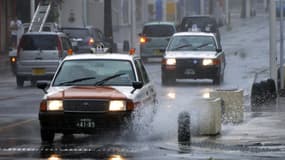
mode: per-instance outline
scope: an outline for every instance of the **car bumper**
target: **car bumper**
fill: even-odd
[[[140,50],[140,54],[141,58],[150,58],[163,57],[164,53],[165,52],[161,52],[166,49],[164,48],[149,48],[141,47]]]
[[[96,132],[103,130],[105,131],[108,130],[118,129],[122,128],[125,123],[130,117],[131,113],[130,111],[128,112],[122,112],[94,113],[75,113],[53,112],[41,112],[39,113],[39,117],[41,128],[47,129],[52,131],[56,133],[88,133],[88,134]]]
[[[218,75],[219,71],[219,66],[210,66],[192,67],[187,67],[169,66],[163,65],[162,67],[162,71],[164,75],[173,76],[177,78],[175,79],[212,79],[216,77]]]

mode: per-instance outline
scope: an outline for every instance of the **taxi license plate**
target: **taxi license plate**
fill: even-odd
[[[195,75],[195,73],[196,75],[195,70],[191,69],[186,69],[184,72],[185,75]]]
[[[95,122],[91,119],[81,119],[76,123],[76,127],[81,128],[95,128]]]
[[[46,69],[39,68],[35,68],[37,69],[32,69],[32,74],[35,75],[44,75],[46,71],[44,70]]]
[[[160,49],[155,49],[154,52],[155,55],[162,55],[162,51],[161,53]]]

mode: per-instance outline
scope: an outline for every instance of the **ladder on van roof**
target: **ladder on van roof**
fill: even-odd
[[[33,16],[32,21],[30,24],[28,31],[29,32],[41,32],[48,16],[52,6],[53,0],[41,0],[38,5],[36,10]]]

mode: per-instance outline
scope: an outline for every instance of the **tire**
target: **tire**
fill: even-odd
[[[162,85],[171,85],[175,83],[176,81],[175,77],[173,76],[166,75],[166,74],[162,72],[161,79]]]
[[[22,88],[24,86],[24,82],[23,78],[22,78],[18,76],[16,76],[16,80],[17,86],[18,88]]]
[[[32,80],[30,81],[31,85],[32,86],[34,86],[32,87],[36,86],[37,81],[36,80]]]
[[[178,121],[178,141],[179,145],[188,145],[188,147],[191,143],[191,132],[190,123],[191,119],[190,121],[190,116],[188,112],[182,112],[179,114]]]
[[[215,85],[219,85],[223,82],[224,76],[224,72],[220,71],[221,70],[220,68],[218,73],[220,74],[216,75],[217,76],[213,78],[213,84]]]
[[[55,133],[49,130],[45,129],[41,129],[41,141],[44,143],[53,143],[54,138],[55,134]]]
[[[213,84],[216,85],[220,85],[222,80],[220,75],[218,76],[216,76],[213,80]]]

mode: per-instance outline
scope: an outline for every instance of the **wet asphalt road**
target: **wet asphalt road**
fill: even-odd
[[[284,104],[282,97],[279,104],[271,104],[256,108],[251,108],[249,102],[250,86],[252,82],[254,71],[263,70],[265,62],[261,60],[259,66],[247,66],[246,61],[248,56],[255,57],[248,53],[256,53],[256,50],[252,49],[252,45],[247,46],[247,43],[259,40],[259,44],[253,44],[255,48],[263,48],[267,44],[267,40],[262,38],[268,29],[264,17],[260,16],[248,21],[236,22],[237,27],[233,31],[228,33],[222,30],[222,35],[224,39],[224,48],[228,55],[227,60],[227,67],[225,75],[225,82],[220,86],[213,86],[211,80],[194,81],[182,80],[178,81],[176,85],[167,87],[161,86],[160,73],[160,63],[151,63],[145,64],[158,93],[159,103],[159,109],[153,124],[153,129],[147,134],[135,139],[128,137],[113,135],[112,133],[96,135],[76,135],[73,137],[63,137],[57,134],[54,145],[41,144],[39,130],[39,124],[37,114],[40,100],[43,95],[43,92],[26,82],[24,88],[20,89],[16,87],[15,78],[10,72],[1,72],[0,85],[0,159],[116,159],[167,159],[171,160],[176,159],[252,159],[284,159],[285,155],[285,127],[283,123],[285,120]],[[177,142],[177,116],[179,112],[186,110],[192,105],[191,101],[192,97],[197,98],[210,91],[221,87],[236,87],[244,89],[245,116],[243,123],[234,125],[230,124],[223,124],[221,134],[216,136],[194,136],[192,140],[192,147],[180,148]],[[252,33],[256,36],[243,37],[250,34],[254,31],[259,33]],[[245,41],[249,41],[239,45],[235,44]],[[245,26],[252,26],[245,31]],[[235,64],[234,61],[240,61],[240,64]]]

